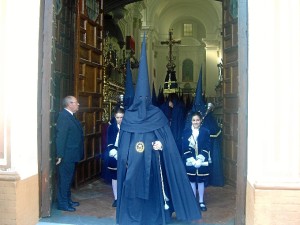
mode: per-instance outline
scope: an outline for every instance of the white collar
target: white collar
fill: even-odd
[[[75,114],[69,110],[70,109],[65,108],[65,110],[67,110],[71,115]]]

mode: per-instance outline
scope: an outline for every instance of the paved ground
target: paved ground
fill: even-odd
[[[42,218],[37,225],[112,225],[116,225],[115,218],[115,208],[111,207],[113,200],[111,186],[99,180],[97,180],[78,189],[73,191],[73,200],[79,201],[81,205],[77,208],[76,212],[64,212],[56,209],[54,204],[52,208],[51,216],[46,218]],[[226,186],[222,187],[208,187],[205,194],[208,211],[202,213],[202,220],[192,223],[181,223],[178,221],[173,221],[171,225],[187,225],[191,224],[214,225],[234,225],[235,203],[235,190],[230,186]]]

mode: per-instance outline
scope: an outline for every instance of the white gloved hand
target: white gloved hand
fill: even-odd
[[[163,148],[162,143],[159,141],[154,141],[156,142],[152,142],[153,149],[156,150],[162,150]]]
[[[197,167],[197,169],[201,167],[202,162],[199,158],[198,160],[196,160],[194,164],[193,164],[196,169]]]
[[[199,154],[199,156],[198,154],[196,158],[198,161],[198,159],[202,161],[203,163],[205,161],[205,157],[201,154]]]
[[[192,157],[188,158],[186,160],[186,166],[194,166],[194,163],[197,161]]]
[[[202,166],[209,166],[209,164],[206,160],[206,162],[202,162],[201,165]]]
[[[193,166],[193,163],[188,161],[186,161],[186,166]]]
[[[117,159],[117,150],[115,149],[111,149],[109,152],[109,156],[111,157],[115,157],[113,158]]]

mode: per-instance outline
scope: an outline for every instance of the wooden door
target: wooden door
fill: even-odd
[[[224,116],[223,120],[224,130],[223,136],[224,162],[225,167],[224,172],[227,183],[234,185],[236,188],[236,207],[235,224],[241,225],[245,224],[246,183],[247,165],[247,78],[247,1],[228,0],[224,0],[223,5],[223,35],[224,57],[223,61],[224,65],[224,87],[223,91],[224,101]]]
[[[39,127],[39,152],[40,184],[40,217],[47,217],[51,215],[51,207],[52,203],[56,198],[56,167],[55,163],[56,155],[55,140],[56,130],[56,122],[59,111],[62,109],[62,99],[67,95],[73,95],[74,89],[74,81],[73,76],[74,70],[73,61],[74,31],[73,27],[74,21],[73,15],[74,3],[70,0],[58,1],[54,8],[52,1],[44,1],[42,13],[44,17],[41,34],[41,55],[43,59],[41,63],[41,72],[39,87],[39,106],[40,110]]]
[[[61,103],[63,98],[68,95],[72,95],[76,96],[81,104],[80,110],[77,114],[83,125],[85,137],[85,158],[79,163],[74,182],[75,187],[99,175],[100,173],[100,158],[101,135],[102,97],[102,34],[103,8],[102,1],[92,1],[94,0],[80,1],[66,0],[64,1],[56,1],[55,5],[50,1],[44,1],[42,7],[43,22],[41,30],[41,47],[40,55],[42,56],[39,85],[39,107],[40,111],[39,124],[39,146],[40,192],[40,217],[46,217],[51,215],[51,207],[52,203],[56,198],[55,133],[57,116],[62,107]],[[95,13],[87,13],[92,9]]]
[[[223,59],[224,77],[223,90],[224,102],[223,135],[224,162],[225,168],[224,172],[226,183],[236,186],[236,174],[237,154],[238,138],[238,102],[239,100],[238,91],[238,27],[237,18],[234,18],[230,12],[230,0],[226,0],[224,3],[224,22],[223,31],[224,39],[223,37],[224,54]]]
[[[77,98],[80,104],[80,108],[78,113],[76,113],[83,126],[84,134],[84,159],[78,164],[74,182],[75,188],[89,180],[100,176],[101,160],[100,161],[101,147],[101,141],[102,133],[101,133],[103,106],[103,22],[103,0],[76,0],[75,42],[74,55],[74,94]]]

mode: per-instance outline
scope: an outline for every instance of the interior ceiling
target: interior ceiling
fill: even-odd
[[[142,0],[103,0],[103,5],[105,17],[104,15],[105,25],[104,29],[109,32],[110,36],[116,37],[119,41],[120,47],[121,48],[124,43],[124,39],[121,31],[118,25],[115,23],[114,22],[112,17],[109,13],[117,9],[123,8],[127,5],[136,2],[144,1]],[[223,2],[223,0],[214,0],[216,1]]]
[[[108,13],[116,9],[121,8],[122,8],[127,5],[131,3],[142,1],[143,0],[104,0],[103,5],[104,3],[103,7],[104,9],[104,13]]]
[[[104,0],[104,13],[108,13],[116,9],[121,8],[122,8],[127,5],[131,3],[142,1],[144,0]],[[217,0],[215,1],[223,2],[223,0]]]

